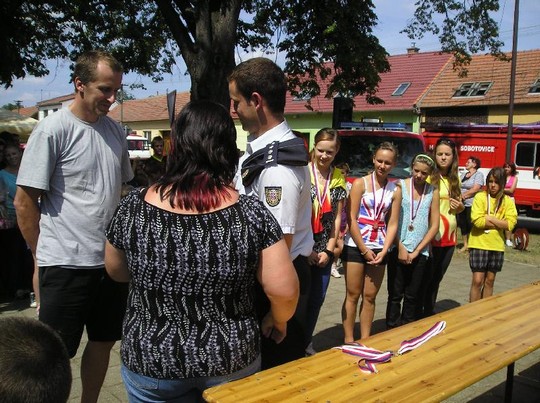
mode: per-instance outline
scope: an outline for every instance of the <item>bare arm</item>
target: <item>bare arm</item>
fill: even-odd
[[[125,253],[123,250],[115,248],[109,241],[106,241],[105,250],[105,267],[107,272],[112,279],[118,282],[129,282],[131,278],[128,270],[126,258]]]
[[[516,177],[515,175],[514,180],[512,186],[509,188],[505,188],[504,190],[504,194],[509,195],[513,195],[517,187],[518,179],[517,175]]]
[[[284,239],[286,243],[288,250],[290,251],[292,244],[294,234],[284,234]]]
[[[440,202],[439,191],[435,187],[433,194],[433,196],[430,208],[429,222],[429,226],[428,230],[426,234],[422,240],[417,246],[413,252],[409,253],[409,260],[411,261],[415,259],[425,247],[429,244],[439,231],[440,219]]]
[[[468,199],[474,197],[475,194],[480,190],[482,186],[479,184],[474,184],[473,187],[466,191],[462,193],[462,199]]]
[[[360,206],[361,198],[365,191],[364,186],[364,182],[362,178],[359,178],[354,181],[350,192],[349,201],[347,205],[347,212],[348,222],[350,234],[358,248],[361,254],[369,254],[368,249],[363,242],[361,234],[357,222],[357,216]]]
[[[38,202],[43,190],[25,186],[17,186],[17,191],[14,201],[14,205],[16,209],[17,219],[19,228],[35,259],[38,239],[40,231],[39,227],[40,215],[40,210]]]
[[[270,313],[263,322],[262,331],[266,337],[271,337],[277,343],[281,342],[286,336],[287,322],[294,314],[298,300],[299,294],[299,283],[297,275],[289,254],[289,250],[284,240],[282,240],[265,249],[261,253],[261,258],[259,268],[257,272],[257,278],[270,301]]]

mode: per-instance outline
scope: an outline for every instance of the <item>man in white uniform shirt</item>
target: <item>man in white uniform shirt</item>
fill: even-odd
[[[288,322],[288,328],[282,324],[274,324],[274,331],[287,330],[287,338],[278,346],[269,339],[263,337],[262,366],[266,368],[301,357],[305,355],[305,347],[301,338],[305,323],[305,313],[310,276],[307,258],[312,253],[313,243],[311,219],[310,179],[306,160],[306,165],[295,166],[279,164],[265,167],[249,184],[242,184],[242,164],[254,153],[264,149],[273,142],[281,143],[296,138],[284,118],[285,98],[287,89],[286,78],[282,70],[270,60],[265,58],[254,58],[239,64],[229,76],[229,91],[235,110],[238,115],[243,127],[249,134],[246,152],[240,160],[236,186],[241,193],[255,196],[263,202],[276,218],[281,227],[300,281],[300,297],[295,316],[296,323]]]

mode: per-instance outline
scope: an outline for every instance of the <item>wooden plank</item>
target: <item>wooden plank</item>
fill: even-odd
[[[540,312],[540,283],[536,282],[480,301],[462,306],[422,320],[375,335],[362,341],[367,346],[381,350],[397,350],[401,342],[421,334],[432,326],[436,321],[445,320],[447,324],[446,330],[415,350],[400,356],[393,357],[390,362],[378,365],[379,374],[363,374],[357,366],[358,358],[333,349],[258,373],[244,379],[210,388],[203,393],[208,402],[269,402],[352,401],[356,400],[385,402],[412,401],[439,401],[447,398],[540,347],[540,334],[537,323]]]

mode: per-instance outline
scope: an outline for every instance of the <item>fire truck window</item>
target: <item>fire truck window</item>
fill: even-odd
[[[539,143],[527,143],[523,142],[516,145],[516,159],[515,161],[517,166],[533,167],[537,165],[537,162],[540,163],[540,148],[536,146]]]
[[[377,135],[378,136],[342,136],[340,150],[336,158],[336,163],[347,162],[350,167],[350,176],[357,177],[365,175],[373,169],[372,157],[375,150],[380,143],[387,140],[397,146],[399,155],[396,166],[390,174],[392,177],[403,178],[410,176],[410,164],[414,155],[423,151],[422,141],[414,139],[394,137]]]

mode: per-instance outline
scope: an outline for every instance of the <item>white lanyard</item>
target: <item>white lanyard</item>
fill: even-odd
[[[322,195],[320,194],[320,190],[318,182],[318,177],[316,171],[315,165],[316,164],[312,163],[312,169],[314,178],[316,195],[320,207],[322,210],[322,207],[327,195],[327,191],[329,186],[330,181],[330,177],[332,173],[332,169],[329,170]]]
[[[373,196],[374,200],[373,213],[372,220],[373,218],[373,229],[378,230],[378,223],[382,214],[384,207],[384,199],[386,188],[387,183],[384,185],[380,201],[380,203],[377,203],[375,185],[375,174],[373,171],[371,177]]]
[[[414,221],[418,213],[420,206],[421,205],[425,195],[426,186],[426,182],[424,184],[421,196],[419,201],[415,210],[414,209],[414,186],[413,182],[414,182],[413,178],[410,178],[410,196],[411,200],[410,205],[410,223],[408,227],[408,230],[412,232],[414,229]]]
[[[486,215],[491,215],[490,201],[491,197],[490,198],[489,192],[486,192],[487,198],[487,210]],[[497,202],[493,216],[497,216],[496,215],[501,204],[502,197],[498,199]],[[490,230],[484,230],[484,231],[486,234],[490,232]]]

